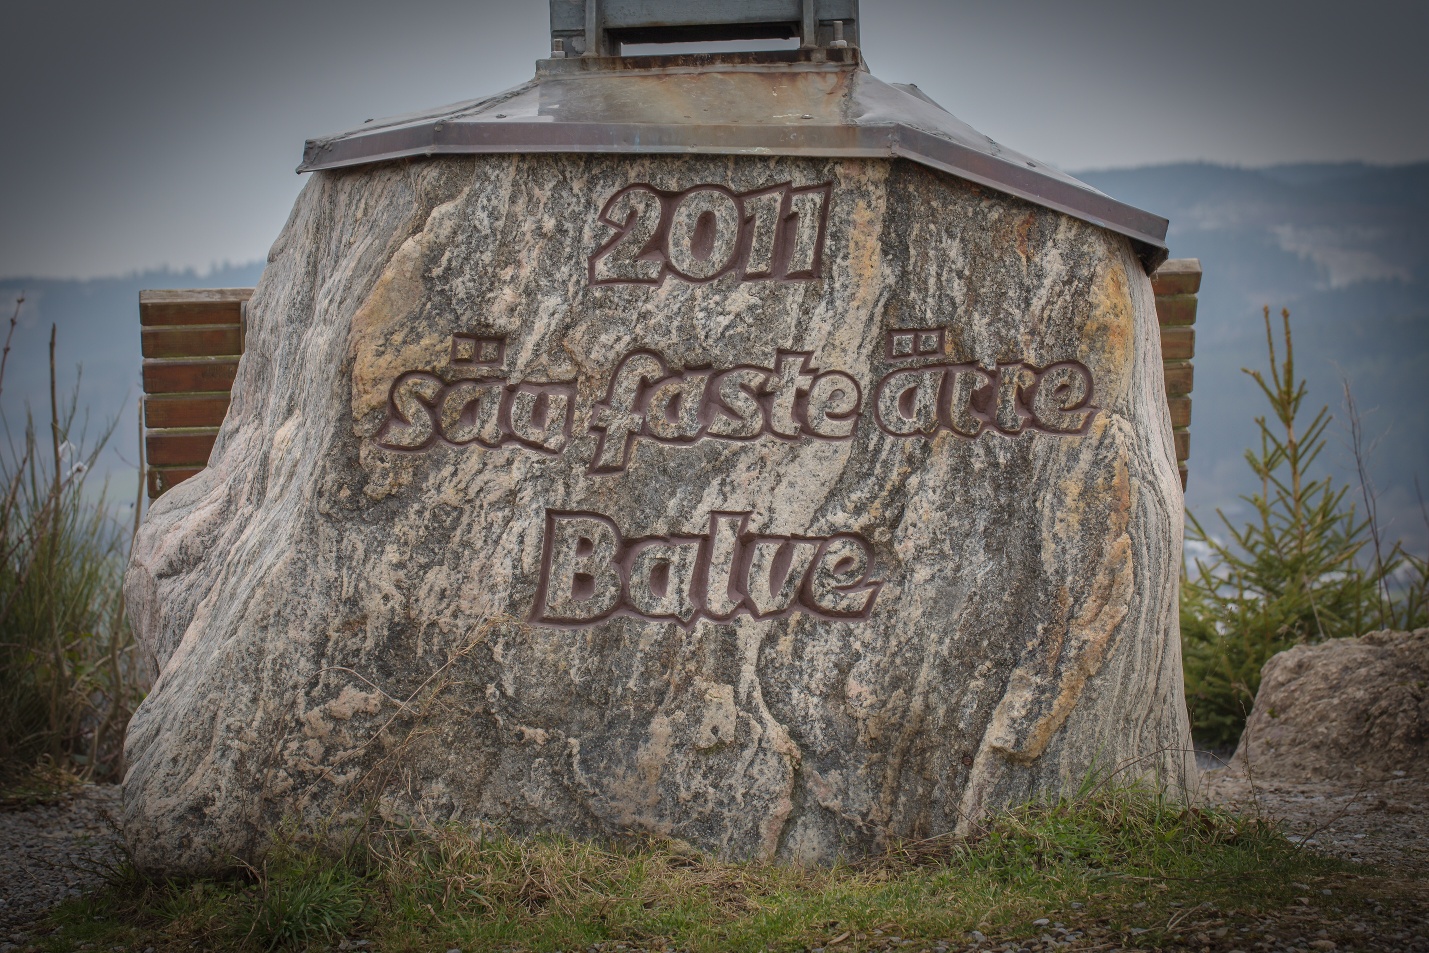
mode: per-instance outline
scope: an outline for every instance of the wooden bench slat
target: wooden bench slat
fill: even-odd
[[[1194,365],[1189,362],[1172,362],[1163,365],[1165,387],[1168,397],[1188,396],[1193,392],[1194,376]]]
[[[1188,430],[1176,430],[1174,434],[1176,457],[1178,461],[1185,461],[1189,459],[1190,443],[1190,435]]]
[[[146,459],[151,467],[205,467],[217,435],[217,428],[205,428],[201,430],[181,431],[169,431],[151,430],[146,433],[145,446]]]
[[[1173,361],[1190,360],[1195,356],[1195,327],[1168,327],[1161,329],[1162,361]]]
[[[139,301],[141,305],[197,302],[240,302],[249,300],[253,296],[254,288],[241,288],[171,289],[147,289],[139,291]]]
[[[1155,302],[1158,321],[1163,327],[1172,326],[1189,326],[1194,324],[1197,316],[1198,298],[1194,295],[1169,295],[1157,297]]]
[[[151,500],[158,497],[178,484],[202,471],[203,467],[150,467],[147,472],[147,485],[148,495]]]
[[[146,361],[142,368],[144,391],[149,394],[172,394],[202,392],[226,392],[232,389],[238,365],[238,358],[183,361]]]
[[[242,302],[178,302],[140,307],[140,327],[232,324],[237,327],[242,322]]]
[[[145,328],[141,330],[141,353],[144,358],[168,358],[222,356],[236,356],[241,354],[243,345],[241,329],[236,323],[231,325]]]
[[[230,395],[226,393],[207,394],[150,395],[145,398],[144,407],[145,427],[159,429],[203,427],[216,427],[222,424],[230,403]]]
[[[1174,397],[1167,400],[1168,402],[1173,428],[1188,428],[1191,422],[1192,400],[1188,397]]]
[[[1154,293],[1159,296],[1166,295],[1197,294],[1200,288],[1202,272],[1200,259],[1172,259],[1165,262],[1152,276],[1152,285]]]
[[[140,292],[140,322],[142,327],[215,324],[241,324],[243,304],[252,297],[253,288],[236,289],[206,289],[148,290]]]

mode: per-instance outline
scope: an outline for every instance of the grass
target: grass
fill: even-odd
[[[72,771],[66,763],[57,763],[47,756],[41,756],[27,772],[7,778],[0,786],[0,811],[26,810],[34,807],[63,805],[70,797],[82,789],[85,779]]]
[[[1119,943],[1171,944],[1210,911],[1254,912],[1293,905],[1316,879],[1344,877],[1349,866],[1301,851],[1265,822],[1177,804],[1136,786],[1096,791],[1004,814],[966,841],[942,839],[900,846],[879,858],[829,869],[719,861],[666,841],[607,847],[560,837],[517,838],[483,827],[380,828],[346,841],[330,838],[303,846],[284,838],[259,867],[238,866],[223,879],[149,881],[124,867],[114,872],[107,888],[57,909],[38,949],[217,949],[254,950],[351,948],[355,942],[381,950],[586,950],[591,947],[687,950],[861,950],[913,943],[920,949],[967,944],[972,931],[998,939],[1035,937],[1064,925]]]
[[[49,402],[47,418],[37,420],[29,408],[21,425],[0,408],[0,625],[0,783],[12,784],[30,774],[41,761],[102,781],[122,776],[122,740],[129,717],[143,696],[144,684],[124,607],[120,583],[129,530],[116,519],[104,491],[87,485],[88,476],[112,433],[112,426],[87,441],[82,419],[77,419],[75,395],[63,402],[58,394],[56,367],[57,332],[52,327],[49,342]],[[0,389],[23,302],[20,298],[12,315],[0,362]]]

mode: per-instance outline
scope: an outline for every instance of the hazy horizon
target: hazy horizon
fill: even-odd
[[[0,276],[114,276],[164,264],[183,270],[261,257],[278,234],[304,179],[294,173],[305,140],[380,117],[493,94],[529,79],[548,42],[547,0],[414,0],[399,7],[377,0],[195,4],[171,0],[138,0],[122,5],[86,0],[60,5],[18,0],[0,9],[0,29],[13,40],[0,64],[0,122],[11,140],[0,159]],[[863,50],[874,73],[887,82],[913,82],[963,121],[1035,159],[1069,170],[1125,169],[1170,162],[1206,161],[1252,168],[1285,163],[1361,161],[1396,164],[1429,160],[1429,124],[1404,121],[1422,112],[1429,62],[1417,49],[1429,31],[1429,5],[1379,0],[1353,5],[1265,0],[1255,4],[1208,0],[1195,9],[1118,0],[1012,0],[994,5],[922,0],[863,0]]]
[[[169,272],[180,278],[202,280],[211,275],[250,268],[263,262],[267,251],[266,245],[247,257],[215,261],[204,264],[177,264],[170,262],[157,262],[133,267],[123,271],[83,275],[73,274],[7,273],[0,270],[0,281],[10,284],[27,281],[74,281],[79,282],[125,280],[142,275]],[[1066,171],[1077,177],[1089,177],[1174,168],[1180,166],[1207,166],[1230,170],[1254,172],[1309,168],[1333,169],[1357,167],[1382,170],[1409,168],[1429,164],[1429,159],[1403,162],[1373,162],[1362,160],[1349,160],[1337,162],[1282,162],[1262,164],[1219,163],[1206,160],[1185,160],[1130,166],[1093,167]],[[1172,246],[1171,257],[1196,257],[1191,254],[1182,255]],[[268,242],[276,240],[278,233],[276,229]],[[1156,208],[1147,208],[1154,213],[1164,214]]]

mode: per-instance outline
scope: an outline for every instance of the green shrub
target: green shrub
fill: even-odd
[[[1380,551],[1378,531],[1348,498],[1350,488],[1313,474],[1332,418],[1324,406],[1304,425],[1305,381],[1296,377],[1289,312],[1282,311],[1284,361],[1279,361],[1268,307],[1264,310],[1270,373],[1247,369],[1271,407],[1271,417],[1259,416],[1260,446],[1246,452],[1246,460],[1260,484],[1260,491],[1244,498],[1254,511],[1253,519],[1239,527],[1217,510],[1223,536],[1213,534],[1189,511],[1187,541],[1204,545],[1209,552],[1182,581],[1181,628],[1188,704],[1197,741],[1217,748],[1235,745],[1260,685],[1261,669],[1272,655],[1298,644],[1359,635],[1373,629],[1424,624],[1425,563],[1396,544],[1387,554]],[[1372,512],[1372,494],[1364,492]]]
[[[38,426],[28,410],[19,434],[0,410],[0,423],[8,439],[0,452],[0,665],[0,780],[9,783],[28,772],[38,761],[75,768],[87,777],[107,779],[120,775],[123,731],[142,694],[120,587],[127,536],[106,503],[107,486],[94,493],[85,481],[113,429],[106,430],[86,447],[85,435],[76,427],[75,400],[64,407],[56,397],[54,330],[50,341],[50,411],[48,423]],[[9,327],[13,337],[19,308]],[[0,388],[5,364],[0,360]]]

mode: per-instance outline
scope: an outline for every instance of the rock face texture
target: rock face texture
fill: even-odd
[[[1226,770],[1227,774],[1279,782],[1381,782],[1405,778],[1429,780],[1429,628],[1410,632],[1377,631],[1355,639],[1338,639],[1314,645],[1299,646],[1273,656],[1265,665],[1255,703],[1236,752]]]
[[[247,344],[230,410],[207,470],[158,500],[138,536],[125,587],[141,638],[162,675],[129,729],[123,824],[141,865],[196,872],[257,852],[280,819],[311,826],[370,812],[604,837],[632,831],[668,835],[726,855],[822,862],[960,828],[989,810],[1078,782],[1090,768],[1128,762],[1171,783],[1193,783],[1179,654],[1176,590],[1182,511],[1150,284],[1123,237],[901,161],[688,157],[452,157],[314,175],[297,204],[250,305]]]

